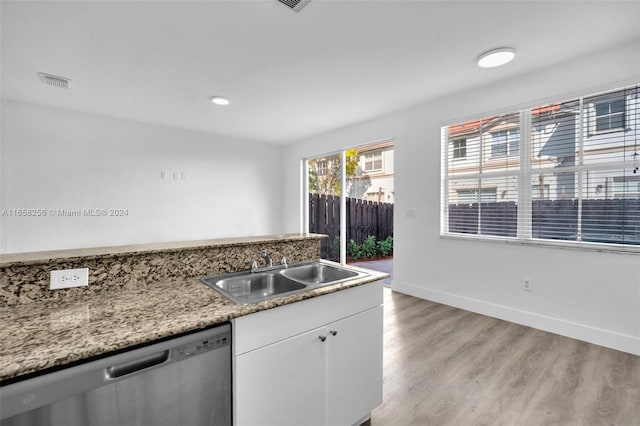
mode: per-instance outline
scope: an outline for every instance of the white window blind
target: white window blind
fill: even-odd
[[[518,154],[520,122],[519,113],[495,116],[460,124],[449,127],[446,143],[447,169],[447,193],[449,213],[448,231],[455,233],[515,237],[517,228],[517,213],[516,206],[519,191],[518,186],[520,163]],[[465,139],[465,157],[458,156],[461,139]]]
[[[512,239],[528,241],[535,240],[612,244],[640,247],[640,88],[634,87],[535,107],[527,110],[493,116],[445,127],[442,133],[442,234]],[[461,158],[459,142],[465,140],[465,157]]]

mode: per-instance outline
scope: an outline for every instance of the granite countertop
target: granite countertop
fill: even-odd
[[[388,274],[367,270],[369,276],[287,296],[280,297],[249,305],[237,305],[195,279],[178,280],[159,283],[149,288],[124,289],[115,293],[92,294],[81,300],[70,302],[51,301],[0,308],[0,380],[5,381],[29,374],[61,366],[85,359],[187,332],[194,331],[225,322],[238,317],[386,278]]]
[[[47,263],[53,260],[61,262],[67,260],[81,257],[88,258],[106,256],[119,256],[131,254],[149,254],[158,252],[188,250],[198,248],[205,248],[214,245],[218,247],[235,246],[246,244],[254,244],[262,242],[291,241],[326,238],[326,235],[310,233],[296,233],[291,234],[284,234],[214,239],[175,242],[153,243],[107,247],[100,247],[62,250],[31,252],[0,254],[0,267],[18,265]]]

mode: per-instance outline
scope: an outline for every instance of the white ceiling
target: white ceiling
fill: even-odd
[[[640,1],[417,1],[313,0],[298,14],[274,0],[184,1],[44,1],[1,1],[1,95],[7,99],[278,144],[289,143],[456,92],[529,72],[640,38]],[[481,52],[504,45],[518,49],[515,61],[499,69],[479,69],[474,61]],[[68,91],[40,84],[37,72],[42,72],[72,78],[72,89]],[[208,97],[217,94],[227,95],[233,103],[227,107],[213,106]]]

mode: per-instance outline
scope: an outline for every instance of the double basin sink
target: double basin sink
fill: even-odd
[[[247,271],[220,275],[207,276],[201,279],[202,282],[237,304],[248,304],[255,303],[281,296],[314,289],[328,285],[334,284],[349,280],[368,276],[368,273],[318,261],[313,261],[287,266],[279,266],[256,272]]]

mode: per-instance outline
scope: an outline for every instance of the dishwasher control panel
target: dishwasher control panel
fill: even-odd
[[[172,357],[174,361],[176,361],[194,356],[214,350],[222,347],[229,346],[231,342],[231,331],[221,333],[212,335],[190,342],[190,343],[172,348]]]

